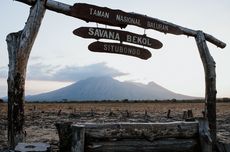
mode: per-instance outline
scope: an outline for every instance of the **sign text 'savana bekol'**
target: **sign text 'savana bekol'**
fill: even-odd
[[[86,38],[102,39],[106,39],[115,40],[121,42],[126,42],[148,47],[156,49],[160,49],[163,45],[160,41],[146,36],[147,35],[141,35],[125,31],[122,31],[113,29],[103,28],[85,27],[81,27],[73,31],[74,34],[81,37]]]

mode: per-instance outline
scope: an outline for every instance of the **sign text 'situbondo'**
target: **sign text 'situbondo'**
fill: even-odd
[[[108,43],[102,42],[96,41],[98,42],[94,42],[89,45],[88,48],[91,51],[96,52],[113,53],[127,55],[137,57],[141,59],[145,59],[146,60],[151,57],[151,53],[146,49],[133,46],[117,43]]]

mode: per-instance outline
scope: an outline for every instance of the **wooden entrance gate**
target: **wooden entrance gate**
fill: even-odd
[[[24,130],[23,132],[24,124],[25,84],[26,72],[27,64],[32,47],[37,34],[39,30],[40,25],[46,9],[47,9],[70,16],[79,18],[84,20],[88,20],[88,18],[81,17],[78,9],[79,5],[72,6],[65,4],[52,0],[15,0],[17,1],[25,3],[32,6],[30,14],[25,26],[23,30],[16,33],[12,33],[7,36],[7,40],[9,56],[9,64],[8,87],[8,137],[9,145],[13,148],[19,142],[23,141],[24,137]],[[185,35],[194,37],[196,41],[202,62],[204,67],[205,77],[205,104],[206,106],[205,111],[206,117],[209,123],[210,130],[213,143],[214,146],[216,142],[216,83],[215,62],[210,53],[206,44],[206,40],[223,49],[226,45],[225,43],[208,34],[201,31],[192,30],[175,24],[160,20],[155,18],[148,17],[142,20],[148,22],[148,27],[161,32],[174,34],[177,35]],[[121,12],[128,16],[146,17],[147,16],[136,14],[129,14],[125,12]],[[120,20],[118,26],[125,27],[131,23],[125,23],[119,18]],[[117,26],[114,22],[110,24],[107,20],[102,20],[102,23]],[[139,20],[132,22],[132,25],[138,26]],[[85,5],[95,8],[100,9],[101,7],[94,6],[90,5]],[[105,9],[108,11],[114,11],[107,8]],[[155,27],[156,24],[160,26]],[[117,13],[121,13],[119,10]]]

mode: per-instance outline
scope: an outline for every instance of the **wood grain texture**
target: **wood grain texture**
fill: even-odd
[[[207,119],[199,119],[199,136],[201,147],[201,151],[204,152],[212,152],[212,140],[210,135],[208,123]]]
[[[198,33],[196,37],[196,41],[201,59],[201,60],[203,64],[205,76],[205,105],[206,107],[205,112],[208,119],[210,131],[211,132],[211,136],[214,146],[216,143],[216,92],[217,94],[216,87],[216,73],[215,69],[216,65],[214,60],[209,51],[207,44],[206,45],[205,35],[202,31],[198,31]]]
[[[142,139],[137,139],[133,140],[129,139],[123,139],[125,140],[113,141],[104,141],[92,142],[88,143],[87,148],[86,146],[86,151],[91,152],[154,152],[181,152],[193,152],[197,151],[198,142],[194,139],[164,139],[153,141],[152,142]]]
[[[198,123],[196,122],[173,122],[171,123],[130,123],[98,124],[84,124],[85,128],[86,138],[90,137],[89,139],[95,140],[100,139],[108,140],[113,139],[127,139],[125,138],[139,139],[144,138],[150,141],[151,141],[162,138],[194,138],[198,136]]]
[[[32,47],[40,27],[45,11],[45,0],[38,0],[36,4],[31,8],[29,17],[23,30],[18,32],[9,34],[6,39],[8,48],[9,60],[8,86],[8,139],[10,147],[15,147],[18,142],[23,142],[24,138],[24,132],[23,128],[24,122],[24,114],[25,92],[25,86],[26,72],[27,64]]]
[[[47,0],[46,7],[47,9],[60,13],[70,16],[73,16],[70,12],[72,6],[62,3],[52,0]],[[180,30],[181,32],[179,34],[183,34],[184,35],[196,37],[198,32],[197,30],[193,30],[188,28],[177,25],[176,24],[161,20],[156,18],[148,17],[150,19],[155,21],[160,24],[163,24],[168,26],[173,27]],[[211,43],[217,46],[217,47],[224,48],[226,47],[226,43],[225,43],[211,35],[206,33],[204,33],[205,39]],[[36,0],[15,0],[29,5],[34,5],[34,4]],[[161,32],[163,31],[159,30],[157,30]],[[171,34],[173,34],[172,32]],[[144,18],[144,15],[143,16]]]

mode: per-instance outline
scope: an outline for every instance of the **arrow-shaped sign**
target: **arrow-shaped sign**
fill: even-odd
[[[117,43],[108,43],[102,42],[96,41],[98,42],[94,42],[89,45],[88,48],[91,51],[96,52],[113,53],[127,55],[137,57],[141,59],[145,59],[146,60],[151,57],[151,53],[146,49],[133,46]]]
[[[165,21],[163,21],[143,15],[135,13],[131,13],[125,12],[121,10],[116,9],[112,9],[105,7],[101,7],[94,5],[82,3],[77,3],[75,4],[70,9],[70,15],[88,22],[96,22],[113,26],[117,26],[123,28],[124,28],[128,25],[132,25],[140,27],[146,29],[153,29],[161,32],[168,33],[177,34],[175,35],[183,34],[183,32],[179,27],[169,23]]]
[[[74,34],[81,37],[86,38],[103,39],[107,39],[116,40],[122,42],[126,42],[140,45],[145,46],[156,49],[160,49],[163,45],[160,41],[146,36],[147,35],[140,35],[133,33],[130,32],[117,30],[113,29],[101,28],[85,27],[81,27],[73,31]]]

